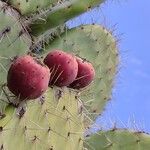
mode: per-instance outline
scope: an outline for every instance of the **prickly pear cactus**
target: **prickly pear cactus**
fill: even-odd
[[[58,150],[63,148],[67,150],[72,149],[77,150],[77,149],[81,150],[83,143],[83,135],[84,127],[82,121],[83,116],[80,112],[78,108],[79,104],[75,98],[74,93],[67,89],[63,89],[53,88],[55,89],[50,89],[40,98],[36,102],[32,101],[28,102],[25,110],[21,106],[16,109],[10,106],[7,107],[5,113],[9,115],[9,117],[6,121],[4,117],[0,123],[1,128],[0,139],[0,144],[3,149],[15,149],[22,150],[35,149],[39,150],[44,149],[42,150],[51,149]],[[24,110],[26,114],[22,114]]]
[[[106,103],[109,99],[111,94],[111,89],[113,85],[114,77],[116,72],[116,68],[118,63],[118,53],[115,40],[112,36],[111,33],[104,28],[98,25],[84,25],[86,26],[81,26],[67,31],[67,35],[64,33],[60,35],[60,38],[56,39],[52,42],[45,46],[43,50],[44,55],[51,50],[56,49],[54,48],[62,49],[68,52],[72,52],[78,56],[79,56],[91,62],[94,66],[96,73],[95,79],[94,80],[91,85],[86,88],[82,90],[78,91],[78,98],[82,100],[84,104],[84,109],[86,113],[92,113],[87,116],[94,118],[103,111],[103,109]]]
[[[27,21],[32,29],[32,34],[36,35],[36,36],[42,33],[51,28],[61,24],[64,24],[64,22],[80,14],[103,2],[105,0],[81,0],[83,1],[77,0],[44,0],[40,1],[36,0],[8,0],[8,4],[9,3],[17,9],[23,15],[27,15]]]
[[[115,39],[109,30],[100,25],[83,25],[72,29],[68,29],[65,24],[66,21],[104,2],[104,0],[48,0],[44,0],[40,1],[36,0],[0,0],[0,86],[0,150],[84,150],[111,150],[148,150],[150,138],[148,134],[137,132],[133,132],[125,130],[120,130],[114,129],[110,131],[103,131],[89,136],[85,136],[86,130],[91,126],[95,119],[103,110],[108,100],[110,99],[119,60],[117,44]],[[30,55],[37,59],[41,62],[50,51],[55,49],[60,49],[82,59],[90,62],[93,66],[95,70],[95,75],[94,79],[90,85],[81,89],[73,89],[69,87],[62,87],[50,86],[44,94],[38,98],[33,100],[23,100],[10,92],[7,83],[7,77],[9,68],[17,57],[24,55]]]
[[[103,131],[99,132],[94,135],[92,135],[89,139],[87,136],[87,140],[85,143],[85,147],[89,150],[148,150],[150,146],[150,136],[147,134],[143,132],[138,132],[125,129],[114,129],[107,131]]]

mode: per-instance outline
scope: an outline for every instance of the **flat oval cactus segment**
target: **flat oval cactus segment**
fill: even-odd
[[[115,40],[108,30],[99,25],[86,25],[69,30],[54,41],[47,45],[46,49],[43,53],[47,54],[47,53],[55,48],[61,49],[67,52],[72,53],[82,58],[86,59],[94,66],[95,72],[95,77],[92,83],[86,88],[79,90],[80,95],[79,96],[80,99],[83,100],[84,104],[85,105],[88,112],[96,117],[98,114],[102,112],[106,103],[110,98],[115,75],[118,61],[118,53]]]
[[[99,132],[95,134],[88,137],[86,141],[84,146],[89,150],[125,150],[148,150],[150,146],[150,135],[143,132],[137,131],[137,132],[129,130],[123,129],[114,129],[116,130],[105,131]]]
[[[67,150],[82,150],[83,146],[83,137],[84,127],[82,122],[83,120],[83,114],[78,112],[78,108],[79,106],[76,98],[75,97],[76,93],[73,92],[66,88],[54,88],[48,90],[46,94],[42,97],[36,100],[26,101],[26,109],[23,115],[23,107],[13,108],[13,112],[10,119],[0,119],[0,146],[3,146],[4,149],[16,149],[16,145],[18,150],[62,150],[60,149]],[[10,115],[10,109],[6,109],[5,115],[9,117]]]
[[[7,3],[11,4],[11,5],[19,11],[22,15],[30,17],[29,18],[29,23],[31,23],[32,33],[33,34],[37,36],[49,29],[53,27],[55,27],[61,24],[62,24],[72,18],[98,5],[105,1],[105,0],[61,0],[7,0]]]
[[[35,36],[37,36],[43,33],[47,30],[49,29],[57,26],[63,24],[70,19],[71,19],[79,15],[104,2],[106,1],[104,0],[69,0],[65,0],[63,1],[58,1],[54,3],[53,7],[50,6],[50,8],[45,9],[39,13],[34,15],[32,15],[34,16],[28,19],[32,21],[31,25],[32,33]]]
[[[105,0],[81,0],[83,1],[77,0],[41,0],[43,1],[35,0],[7,0],[7,2],[17,9],[19,11],[20,11],[22,15],[28,15],[34,13],[35,13],[42,10],[42,12],[46,10],[51,10],[52,12],[56,9],[53,8],[57,8],[56,13],[60,15],[63,11],[65,14],[66,12],[67,11],[68,16],[72,14],[72,15],[80,12],[80,13],[89,9],[93,6],[94,6],[103,2]],[[57,10],[62,11],[60,12],[57,11]]]
[[[37,12],[42,9],[45,8],[45,9],[49,7],[52,7],[55,3],[55,6],[58,2],[58,0],[7,0],[8,4],[9,3],[19,11],[20,11],[22,15],[26,15]]]
[[[21,22],[20,21],[20,15],[14,10],[5,3],[0,1],[0,21],[1,19],[0,28],[0,92],[1,94],[0,99],[2,99],[3,99],[3,93],[1,90],[3,84],[6,83],[7,73],[8,69],[10,66],[11,62],[14,58],[15,57],[19,55],[24,54],[29,50],[29,48],[31,41],[29,36],[25,31]],[[0,100],[0,113],[1,111],[2,101]]]

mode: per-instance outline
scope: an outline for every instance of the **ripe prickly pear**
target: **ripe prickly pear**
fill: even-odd
[[[28,55],[24,55],[26,56],[21,56],[15,59],[9,69],[7,79],[7,84],[9,89],[14,95],[18,96],[21,100],[28,99],[35,99],[42,95],[46,90],[47,90],[50,77],[50,72],[49,68],[32,57]]]
[[[91,83],[94,78],[95,74],[95,72],[94,68],[91,63],[78,57],[75,59],[77,59],[78,67],[78,71],[77,78],[73,81],[75,82],[71,83],[69,87],[71,88],[78,89],[83,88],[87,86]]]
[[[60,50],[55,50],[48,53],[48,54],[44,60],[44,63],[50,68],[51,74],[50,85],[55,85],[60,87],[65,86],[67,86],[72,83],[75,79],[77,75],[78,69],[78,65],[75,57],[72,55]]]

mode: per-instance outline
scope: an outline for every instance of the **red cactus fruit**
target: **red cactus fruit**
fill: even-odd
[[[55,85],[60,87],[65,86],[67,86],[72,83],[75,79],[77,75],[78,69],[78,65],[75,56],[72,55],[60,50],[55,50],[53,51],[52,51],[45,57],[44,62],[50,69],[51,73],[51,78],[49,84],[50,85]]]
[[[50,78],[50,72],[49,68],[29,55],[24,55],[26,56],[21,56],[15,59],[9,69],[7,79],[7,84],[9,89],[12,93],[20,98],[20,100],[29,99],[35,99],[42,95],[47,89]]]
[[[75,89],[79,89],[83,88],[87,86],[91,83],[94,78],[95,74],[95,72],[94,68],[91,63],[87,61],[77,57],[76,60],[77,58],[78,66],[78,72],[77,77],[74,81],[74,82],[69,85],[69,87]]]

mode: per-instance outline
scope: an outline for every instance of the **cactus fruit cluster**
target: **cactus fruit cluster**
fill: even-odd
[[[72,55],[60,50],[56,50],[51,52],[44,58],[44,62],[41,61],[37,58],[35,58],[29,55],[21,56],[17,58],[14,58],[10,67],[8,71],[7,78],[7,85],[9,90],[22,101],[22,100],[35,99],[41,97],[48,88],[48,86],[53,86],[64,87],[64,86],[76,89],[80,89],[90,84],[94,78],[94,69],[91,63],[88,63],[81,59],[77,57],[77,59],[72,53]]]
[[[111,97],[111,93],[117,69],[119,58],[118,54],[117,41],[110,31],[100,25],[83,25],[70,29],[67,28],[65,22],[82,13],[104,2],[104,0],[22,0],[0,0],[0,91],[0,150],[91,150],[149,150],[150,144],[150,137],[147,133],[143,133],[139,131],[132,131],[125,129],[120,129],[114,128],[108,131],[102,131],[88,135],[86,134],[98,115],[102,113],[107,102]]]

